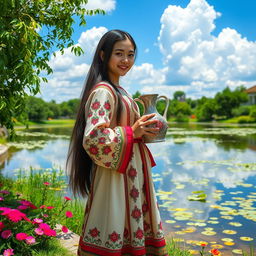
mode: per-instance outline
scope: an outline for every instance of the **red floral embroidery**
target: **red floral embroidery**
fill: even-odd
[[[138,227],[138,228],[135,234],[135,237],[141,240],[144,236],[144,234],[143,230]]]
[[[142,205],[142,210],[144,215],[148,210],[148,206],[147,203],[145,203]]]
[[[113,142],[118,143],[118,137],[114,137]]]
[[[138,206],[135,206],[132,212],[131,216],[135,219],[136,219],[137,222],[141,217],[141,210],[136,207]]]
[[[102,152],[104,155],[108,155],[112,150],[111,150],[110,146],[104,146],[102,150]]]
[[[98,113],[99,113],[99,116],[104,116],[105,115],[105,111],[102,109],[100,109]]]
[[[111,132],[106,128],[102,128],[101,131],[103,134],[107,135]]]
[[[124,238],[126,238],[127,239],[129,235],[129,232],[127,228],[125,228],[124,231]]]
[[[100,102],[96,99],[92,104],[91,107],[93,110],[97,110],[100,106]]]
[[[133,184],[133,187],[131,191],[130,190],[130,195],[134,200],[136,202],[138,195],[139,197],[139,192],[137,188],[136,190],[136,188]]]
[[[91,138],[93,138],[97,136],[98,135],[97,130],[92,130],[89,135],[90,135]]]
[[[99,119],[98,117],[94,117],[91,119],[91,123],[94,125],[98,123]]]
[[[89,149],[90,153],[94,155],[97,155],[99,151],[98,147],[94,145],[91,145]]]
[[[92,115],[93,114],[92,111],[89,111],[88,116],[89,119]]]
[[[110,167],[111,166],[111,162],[105,162],[104,164],[106,167]]]
[[[111,109],[111,105],[110,105],[109,101],[106,101],[104,104],[104,108],[109,111]]]
[[[134,180],[137,175],[137,173],[136,169],[131,166],[129,170],[128,171],[128,175],[134,182]]]
[[[90,229],[89,232],[89,233],[92,237],[96,237],[99,236],[100,232],[101,231],[97,230],[96,226],[94,229]]]
[[[109,235],[109,239],[113,242],[115,242],[119,240],[120,238],[120,234],[119,234],[114,231],[113,232],[113,233]]]
[[[104,137],[100,137],[98,140],[99,144],[105,144],[106,140],[106,138]]]
[[[144,231],[146,231],[150,229],[150,226],[145,220],[143,224],[144,228]]]

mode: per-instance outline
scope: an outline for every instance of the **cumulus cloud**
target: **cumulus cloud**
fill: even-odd
[[[167,69],[165,76],[165,85],[186,86],[185,91],[192,95],[201,97],[202,95],[215,93],[227,86],[235,87],[242,84],[246,85],[255,83],[256,79],[256,68],[254,64],[256,60],[256,42],[251,42],[244,38],[235,30],[231,28],[224,28],[216,37],[212,33],[215,28],[215,20],[220,17],[220,13],[216,12],[213,7],[208,4],[206,0],[191,0],[185,9],[179,6],[170,5],[166,8],[161,18],[161,27],[158,40],[160,50],[163,55],[163,61]]]
[[[82,33],[78,41],[78,45],[84,49],[84,55],[80,56],[76,56],[71,52],[71,48],[66,48],[63,55],[58,51],[56,53],[56,57],[52,56],[49,63],[53,70],[53,74],[48,77],[48,83],[42,85],[41,89],[43,98],[48,101],[54,99],[58,102],[65,101],[74,98],[79,98],[83,85],[85,78],[90,66],[94,52],[99,41],[103,34],[107,32],[107,28],[103,27],[93,28]]]
[[[97,9],[99,8],[105,10],[107,12],[113,11],[114,10],[116,5],[116,1],[114,0],[89,0],[87,4],[83,6],[87,9]]]

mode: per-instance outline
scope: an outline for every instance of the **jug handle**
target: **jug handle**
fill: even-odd
[[[157,99],[158,100],[162,98],[164,98],[166,102],[166,105],[163,116],[167,121],[167,113],[169,105],[169,100],[166,96],[162,95],[160,96],[158,96]]]
[[[145,107],[144,103],[141,99],[137,98],[135,98],[134,101],[137,102],[141,103],[143,106],[143,111],[142,115],[144,115],[145,111]],[[138,113],[139,113],[139,112],[138,111]]]

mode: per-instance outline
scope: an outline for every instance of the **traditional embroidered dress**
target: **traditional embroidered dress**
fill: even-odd
[[[148,148],[141,140],[133,138],[133,133],[131,127],[139,117],[138,108],[136,104],[123,88],[118,88],[121,94],[122,111],[120,124],[117,124],[116,118],[117,114],[117,93],[111,85],[102,82],[94,87],[89,97],[85,107],[85,113],[87,117],[87,122],[84,134],[83,146],[92,159],[95,164],[92,181],[91,191],[86,206],[84,223],[78,251],[78,256],[93,255],[113,256],[130,255],[152,255],[163,256],[167,255],[165,248],[165,241],[155,195],[151,173],[151,167],[155,165],[154,161]]]

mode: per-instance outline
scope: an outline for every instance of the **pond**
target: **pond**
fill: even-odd
[[[197,254],[202,242],[208,242],[207,248],[219,248],[224,255],[237,255],[242,254],[241,249],[249,251],[250,245],[256,245],[256,128],[252,126],[234,126],[228,127],[205,124],[172,124],[169,128],[166,141],[161,143],[148,144],[154,156],[157,164],[152,170],[157,197],[166,236],[174,237],[187,247],[192,248]],[[26,131],[18,131],[18,136],[15,142],[11,144],[7,160],[0,167],[1,173],[6,176],[13,176],[18,168],[27,169],[31,166],[35,168],[64,168],[71,128],[64,128],[39,128]]]

